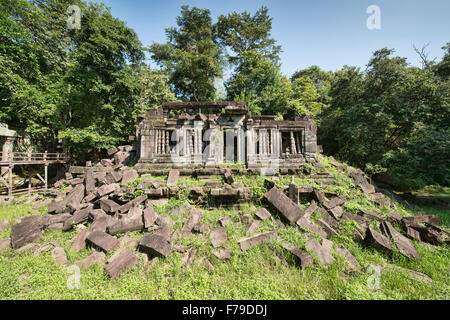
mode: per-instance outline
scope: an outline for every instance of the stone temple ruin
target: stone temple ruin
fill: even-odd
[[[148,111],[139,124],[136,131],[139,162],[138,166],[150,165],[154,168],[177,167],[215,167],[221,164],[232,163],[245,165],[249,168],[278,167],[297,169],[306,162],[315,162],[315,154],[317,150],[317,127],[313,124],[311,116],[297,117],[293,120],[276,120],[274,115],[248,115],[248,109],[244,102],[220,101],[222,102],[181,102],[163,103],[162,109],[155,109]]]

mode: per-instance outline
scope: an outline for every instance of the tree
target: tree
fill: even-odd
[[[215,91],[214,82],[217,77],[221,77],[223,64],[223,50],[219,44],[215,42],[215,34],[214,29],[210,15],[210,10],[206,9],[200,9],[196,7],[189,9],[189,6],[182,6],[181,15],[177,17],[177,22],[178,28],[170,28],[166,29],[166,35],[169,41],[165,44],[159,44],[155,43],[150,46],[149,50],[152,54],[152,59],[162,66],[169,76],[170,82],[176,92],[177,96],[185,100],[197,101],[206,100],[213,100],[215,97]]]
[[[319,67],[315,65],[301,70],[296,71],[291,77],[291,81],[295,82],[296,79],[304,77],[309,77],[316,90],[319,95],[319,101],[324,104],[328,104],[330,102],[329,91],[331,87],[331,83],[333,75],[333,72],[327,72],[323,70]]]

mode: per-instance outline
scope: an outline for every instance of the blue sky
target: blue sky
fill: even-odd
[[[210,9],[214,23],[219,15],[246,10],[253,14],[262,5],[269,7],[269,13],[272,18],[272,35],[282,47],[281,59],[282,65],[282,72],[289,76],[297,70],[313,65],[317,65],[326,70],[336,70],[345,65],[355,65],[364,68],[373,51],[383,47],[394,48],[399,56],[406,57],[411,65],[420,66],[420,59],[413,49],[413,44],[419,47],[429,43],[426,50],[431,58],[442,59],[443,53],[441,47],[450,41],[450,0],[444,0],[314,0],[276,0],[271,1],[251,0],[158,0],[103,0],[98,2],[102,2],[111,7],[112,14],[127,23],[127,25],[136,31],[142,43],[147,46],[154,42],[166,42],[165,28],[176,26],[176,17],[180,12],[180,7],[185,4]],[[369,5],[377,5],[381,12],[381,30],[369,30],[366,26],[366,20],[370,15],[365,12]]]

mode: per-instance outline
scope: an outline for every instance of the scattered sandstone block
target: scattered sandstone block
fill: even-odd
[[[255,246],[268,241],[272,238],[276,236],[278,234],[274,231],[270,231],[258,234],[257,234],[251,237],[241,239],[237,242],[240,244],[242,250],[245,251]]]
[[[390,253],[392,252],[392,248],[389,239],[378,232],[374,230],[370,227],[367,228],[365,240],[366,244],[370,245],[374,247],[378,250]]]
[[[397,231],[389,222],[386,221],[382,223],[381,222],[380,226],[386,236],[390,236],[393,240],[400,253],[407,257],[411,259],[418,259],[418,254],[411,240],[410,240]]]
[[[437,216],[433,215],[429,214],[431,215],[418,215],[410,217],[404,217],[403,216],[402,221],[407,225],[422,223],[427,223],[440,225],[440,220]]]
[[[63,247],[57,247],[52,250],[52,256],[56,263],[57,263],[63,266],[67,266],[70,265]]]
[[[310,255],[306,252],[298,248],[291,244],[284,242],[283,241],[282,246],[282,247],[293,254],[297,259],[299,263],[301,268],[304,268],[310,265],[312,265],[313,261],[311,255]]]
[[[274,187],[267,192],[264,196],[265,199],[292,225],[301,217],[304,215],[304,211],[295,203],[279,190],[278,188]]]
[[[419,232],[411,227],[406,227],[406,233],[409,238],[416,240],[421,241],[420,234]]]
[[[309,207],[305,209],[305,212],[304,217],[308,218],[309,219],[314,212],[318,209],[317,203],[315,201],[311,201],[313,202],[308,206]]]
[[[76,261],[74,264],[78,266],[81,269],[85,269],[90,267],[96,264],[104,264],[105,258],[105,253],[96,251],[92,253],[92,254],[85,258],[81,260]]]
[[[104,232],[100,231],[93,231],[87,236],[86,241],[91,244],[98,248],[107,253],[113,250],[119,243],[119,241],[114,237]]]
[[[179,175],[179,171],[175,169],[171,169],[169,172],[167,183],[167,186],[176,186],[178,182]]]
[[[217,249],[212,251],[212,252],[217,258],[221,260],[225,260],[230,259],[231,255],[231,252],[229,248],[220,248],[222,249]]]
[[[226,230],[224,227],[221,227],[211,230],[210,235],[210,239],[211,243],[215,249],[216,248],[219,247],[224,244],[227,243],[228,239],[227,238]]]
[[[89,232],[88,230],[81,230],[78,234],[72,241],[72,245],[71,249],[75,252],[79,252],[81,249],[85,248],[86,242],[85,242]]]
[[[40,226],[39,222],[40,218],[39,216],[27,216],[29,217],[23,218],[21,222],[12,226],[11,233],[11,244],[14,249],[17,249],[27,244],[36,242],[41,239],[42,235]]]
[[[188,249],[184,255],[181,260],[181,264],[184,266],[189,268],[192,264],[194,260],[197,250],[197,249],[193,247],[189,249]]]
[[[158,216],[154,210],[155,209],[151,206],[149,207],[148,207],[143,211],[144,227],[145,228],[149,228],[154,225]]]
[[[344,247],[341,247],[336,249],[337,254],[338,254],[344,258],[351,270],[352,271],[359,271],[361,268],[360,264],[348,250],[348,249]]]
[[[348,212],[344,212],[342,216],[343,219],[346,219],[356,221],[362,231],[364,231],[368,228],[370,221],[367,219],[361,216],[349,213]]]
[[[121,185],[125,185],[129,182],[134,180],[139,177],[139,176],[136,170],[132,169],[127,169],[129,170],[124,170],[122,176]]]
[[[92,210],[93,206],[91,203],[88,207],[75,211],[71,218],[68,219],[64,221],[64,225],[62,230],[66,231],[71,229],[73,225],[75,225],[87,221],[91,210]]]
[[[226,169],[224,173],[224,179],[226,183],[232,185],[234,181],[231,173],[231,170],[227,169]]]
[[[327,233],[318,226],[305,217],[301,217],[298,221],[297,219],[297,225],[311,232],[319,234],[319,236],[324,238],[327,237]]]
[[[421,241],[427,242],[434,245],[438,245],[443,244],[443,242],[442,238],[438,232],[429,227],[423,227],[419,225],[411,225],[412,228],[419,232]]]
[[[270,212],[266,209],[265,208],[261,208],[255,215],[262,220],[264,220],[270,218],[271,216]]]
[[[141,249],[145,252],[149,254],[166,257],[170,254],[172,247],[170,240],[166,237],[160,235],[154,234],[147,234],[142,237],[139,245]]]
[[[219,220],[219,222],[222,227],[225,227],[231,220],[231,215],[227,215],[229,216],[221,217]]]
[[[341,196],[337,197],[336,197],[331,200],[327,201],[324,204],[323,202],[324,207],[328,209],[329,210],[333,209],[334,207],[342,205],[346,202],[346,198]]]
[[[107,229],[109,234],[114,235],[119,234],[117,233],[122,233],[134,231],[139,231],[144,229],[144,223],[143,219],[142,214],[140,215],[136,215],[132,217],[125,217],[119,220]]]
[[[260,220],[254,220],[247,226],[245,234],[248,235],[252,234],[258,231],[258,229],[262,227],[263,224],[262,223]]]
[[[293,183],[292,182],[289,186],[289,197],[294,203],[298,204],[299,200],[299,188]]]
[[[138,257],[132,252],[129,250],[127,250],[119,256],[110,263],[105,266],[105,270],[111,278],[115,278],[116,277],[128,269],[132,268],[136,265],[138,261]]]
[[[181,235],[182,237],[186,237],[190,235],[195,225],[199,223],[204,213],[202,210],[200,210],[193,208],[191,211],[189,216],[183,226],[181,230]]]
[[[107,213],[113,213],[117,212],[120,206],[119,204],[110,199],[100,199],[99,204],[100,204],[100,208]]]
[[[94,176],[93,169],[88,169],[87,171],[86,169],[85,180],[85,185],[86,193],[93,193],[95,189],[95,180]]]
[[[325,197],[324,196],[320,191],[316,190],[313,191],[313,196],[315,200],[319,203],[323,205],[326,201]]]
[[[334,243],[326,239],[322,239],[323,242],[322,245],[314,238],[310,240],[305,244],[305,248],[311,252],[318,258],[320,262],[326,266],[327,266],[335,261],[334,257],[332,255],[331,251],[333,244]]]
[[[382,217],[378,214],[375,212],[370,211],[362,208],[359,209],[359,214],[364,217],[370,220],[376,220],[380,222],[384,221],[383,217]]]
[[[110,184],[104,185],[97,189],[97,194],[100,198],[104,196],[112,193],[118,189],[119,187],[119,185],[115,183]]]
[[[328,223],[323,220],[319,219],[317,222],[318,225],[325,231],[326,235],[326,237],[336,236],[338,234]]]

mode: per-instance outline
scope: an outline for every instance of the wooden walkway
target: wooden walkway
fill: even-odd
[[[53,164],[64,164],[70,159],[67,153],[51,153],[13,152],[6,153],[0,152],[0,166],[1,172],[0,177],[0,181],[8,190],[8,196],[11,197],[16,194],[30,193],[40,189],[48,189],[48,165]],[[32,186],[32,175],[30,171],[28,182],[28,188],[23,189],[14,189],[12,179],[12,168],[19,165],[28,165],[32,171],[43,184],[43,186]],[[44,165],[44,177],[43,177],[31,167],[35,165]],[[3,177],[8,174],[8,183]]]

